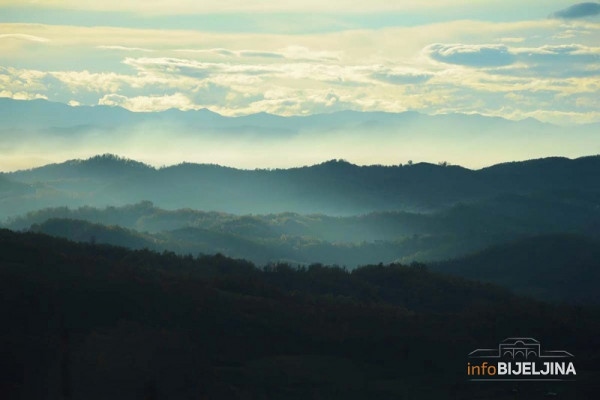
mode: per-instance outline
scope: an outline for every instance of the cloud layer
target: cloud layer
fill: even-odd
[[[41,2],[33,2],[25,3],[21,0],[0,0],[0,5],[14,7],[28,5],[53,9],[76,10],[83,10],[92,12],[121,11],[143,14],[169,13],[173,14],[180,13],[184,14],[231,13],[257,12],[262,13],[289,13],[302,12],[325,13],[361,13],[425,11],[431,13],[432,9],[443,10],[452,9],[458,7],[473,7],[477,8],[483,6],[471,0],[429,0],[425,3],[408,0],[372,0],[368,2],[356,0],[331,0],[326,2],[319,0],[307,0],[300,2],[293,0],[256,0],[252,1],[240,0],[222,0],[218,1],[200,0],[154,0],[150,1],[140,0],[123,1],[119,0],[45,0]],[[484,3],[483,7],[495,8],[505,5],[512,8],[522,4],[516,0],[491,0]],[[561,4],[562,2],[555,0],[530,0],[529,5],[534,6],[541,4],[550,5],[554,3]]]
[[[600,15],[600,3],[594,2],[585,2],[583,3],[579,3],[554,13],[553,16],[557,18],[571,19],[575,19],[588,17]]]
[[[43,98],[75,105],[103,105],[120,106],[135,111],[158,111],[174,108],[185,110],[205,108],[227,115],[239,115],[262,112],[284,115],[301,115],[345,110],[400,112],[414,110],[430,114],[449,113],[478,113],[516,119],[530,117],[558,123],[576,123],[600,121],[598,100],[600,76],[600,24],[584,20],[569,22],[553,19],[506,23],[460,21],[380,29],[294,35],[253,33],[220,33],[191,30],[88,27],[30,24],[0,24],[0,96],[26,99]]]

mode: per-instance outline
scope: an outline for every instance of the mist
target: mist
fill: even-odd
[[[600,137],[596,134],[598,125],[565,127],[542,123],[531,119],[517,122],[499,118],[456,114],[431,116],[415,113],[398,114],[347,112],[301,117],[283,117],[261,114],[233,118],[203,111],[147,113],[131,113],[119,108],[97,107],[73,107],[42,102],[41,107],[60,107],[61,114],[29,120],[26,113],[11,116],[7,110],[0,138],[3,157],[0,161],[0,171],[14,171],[77,158],[85,159],[98,154],[110,153],[137,160],[156,167],[174,165],[183,162],[214,164],[244,169],[287,168],[316,164],[331,159],[343,159],[358,165],[396,165],[410,162],[449,163],[475,169],[502,162],[554,156],[575,157],[600,153]],[[13,100],[13,106],[24,107]]]

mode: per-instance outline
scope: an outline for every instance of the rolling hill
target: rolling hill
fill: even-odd
[[[5,221],[4,226],[16,230],[33,230],[88,243],[92,239],[100,243],[119,244],[134,248],[146,247],[157,250],[168,250],[183,254],[214,254],[219,252],[229,256],[248,259],[260,264],[281,261],[303,264],[318,262],[345,265],[351,268],[363,264],[383,262],[429,262],[459,257],[495,245],[535,236],[554,234],[576,234],[598,239],[600,230],[600,195],[595,192],[559,191],[521,195],[505,194],[465,204],[459,204],[431,213],[415,213],[391,211],[352,216],[329,216],[321,214],[302,214],[292,213],[239,215],[189,209],[165,210],[148,201],[121,207],[94,208],[89,206],[78,208],[63,207],[42,209]]]
[[[490,282],[510,289],[518,293],[549,301],[564,301],[575,304],[593,304],[600,305],[600,241],[586,237],[571,235],[545,235],[512,242],[492,247],[468,256],[445,262],[432,264],[431,268],[438,271],[480,281]]]
[[[421,163],[401,166],[359,166],[338,160],[307,167],[269,170],[243,170],[212,165],[183,164],[157,169],[144,164],[110,155],[105,155],[4,174],[3,181],[16,185],[36,185],[34,193],[2,192],[0,199],[1,205],[0,218],[13,217],[33,210],[55,206],[119,206],[149,200],[160,207],[169,209],[186,208],[242,214],[294,212],[306,214],[353,215],[381,211],[431,212],[460,203],[469,203],[505,194],[522,195],[551,192],[600,193],[600,157],[596,156],[575,159],[553,158],[498,165],[478,170]]]
[[[498,287],[429,271],[421,266],[370,265],[351,272],[315,264],[299,270],[283,264],[261,269],[246,261],[217,256],[187,257],[95,244],[78,244],[44,235],[0,230],[0,288],[3,294],[0,313],[5,323],[0,326],[0,389],[4,398],[36,399],[49,396],[94,399],[160,398],[164,397],[201,398],[275,397],[285,399],[323,397],[331,399],[398,398],[439,398],[443,397],[503,399],[514,395],[511,385],[472,385],[465,381],[464,366],[469,352],[480,345],[519,333],[539,338],[552,345],[559,345],[577,355],[577,381],[564,385],[546,384],[519,386],[519,393],[528,398],[540,398],[551,389],[567,398],[592,398],[598,389],[598,360],[600,317],[596,308],[551,305],[512,295]]]

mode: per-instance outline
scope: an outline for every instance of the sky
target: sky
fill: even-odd
[[[135,0],[131,1],[53,0],[46,1],[0,0],[0,96],[26,100],[40,98],[72,105],[114,105],[134,111],[160,111],[172,108],[186,110],[206,108],[230,117],[262,112],[284,115],[307,115],[347,110],[400,112],[410,110],[427,114],[476,113],[518,120],[530,117],[546,122],[565,125],[600,121],[600,4],[549,0],[514,1],[432,0],[426,2],[374,0],[290,1],[242,0],[210,1]]]

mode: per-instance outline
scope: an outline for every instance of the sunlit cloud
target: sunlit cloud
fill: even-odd
[[[99,105],[118,106],[126,108],[132,111],[141,112],[149,112],[162,111],[173,108],[183,110],[187,110],[195,108],[193,104],[188,97],[181,93],[176,93],[172,95],[158,96],[139,96],[128,98],[128,97],[116,94],[109,94],[102,97],[98,102]]]
[[[137,52],[135,51],[144,52],[152,52],[155,50],[150,49],[135,47],[131,47],[115,45],[99,45],[101,46],[97,46],[97,48],[107,50],[113,50],[131,52]]]
[[[26,34],[16,33],[12,33],[8,34],[0,34],[0,40],[7,39],[22,40],[26,41],[42,43],[49,42],[49,39],[43,37]]]
[[[430,11],[434,9],[442,11],[459,7],[475,7],[484,9],[489,8],[515,7],[521,4],[515,0],[493,0],[479,3],[468,0],[430,0],[426,3],[406,0],[372,0],[368,2],[353,0],[331,0],[327,2],[316,0],[306,0],[302,2],[291,0],[281,0],[277,1],[265,0],[246,1],[242,0],[222,0],[217,2],[205,0],[154,0],[150,1],[136,0],[125,1],[117,0],[106,0],[102,1],[88,0],[48,0],[25,3],[21,0],[0,0],[0,5],[9,6],[40,6],[51,8],[70,10],[105,11],[123,11],[144,14],[154,14],[161,13],[176,14],[180,13],[189,14],[229,13],[250,12],[270,13],[295,12],[333,13],[398,12]],[[530,7],[545,4],[555,9],[565,2],[554,0],[530,0]]]
[[[238,58],[242,57],[251,58],[262,58],[283,59],[305,61],[338,61],[340,58],[340,52],[328,51],[314,51],[302,46],[291,46],[275,51],[247,50],[233,50],[221,48],[209,49],[175,49],[174,52],[202,55],[216,55],[224,57],[231,57]]]
[[[423,51],[434,60],[452,64],[467,65],[477,67],[481,67],[502,66],[512,64],[515,60],[514,55],[509,52],[508,47],[504,45],[482,44],[475,45],[463,44],[441,44],[438,43],[427,46]]]
[[[113,105],[136,111],[158,111],[174,107],[184,110],[206,108],[227,115],[240,115],[263,112],[285,115],[300,115],[344,110],[397,112],[411,110],[432,114],[449,112],[468,113],[502,112],[509,119],[535,112],[541,118],[570,123],[586,104],[586,121],[593,117],[593,104],[586,97],[598,93],[599,51],[596,38],[600,35],[600,25],[589,20],[566,21],[542,17],[538,20],[498,23],[478,21],[456,21],[418,25],[304,34],[254,33],[238,32],[224,33],[171,29],[141,29],[114,27],[87,27],[32,24],[0,24],[0,35],[11,36],[0,42],[0,88],[6,97],[36,98],[42,96],[54,101],[84,105]],[[16,35],[44,38],[46,42],[31,40]],[[504,96],[517,91],[522,97]]]

